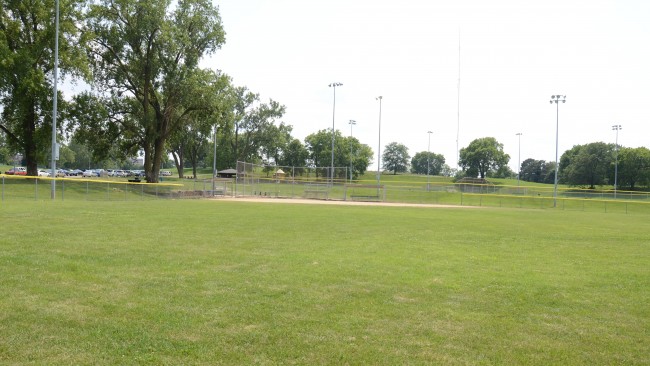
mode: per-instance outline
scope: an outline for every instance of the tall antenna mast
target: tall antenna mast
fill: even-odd
[[[460,56],[461,58],[460,35],[460,28],[459,26],[458,35],[458,74],[457,97],[457,136],[456,141],[457,149],[457,164],[456,169],[459,170],[459,142],[460,120],[460,71],[461,61]]]

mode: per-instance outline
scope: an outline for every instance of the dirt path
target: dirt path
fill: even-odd
[[[236,198],[230,197],[221,197],[214,200],[245,202],[252,202],[296,204],[311,204],[334,205],[370,206],[402,207],[416,207],[439,208],[479,208],[481,207],[469,206],[448,205],[434,204],[399,203],[385,202],[370,202],[354,201],[332,200],[304,199],[263,198],[253,197],[240,197]]]

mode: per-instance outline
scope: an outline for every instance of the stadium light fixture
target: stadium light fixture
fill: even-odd
[[[333,87],[333,118],[332,127],[331,150],[331,170],[330,174],[331,180],[330,185],[333,185],[334,179],[334,156],[335,124],[335,116],[336,94],[336,87],[342,86],[344,84],[337,82],[329,83],[329,87]]]
[[[353,156],[352,137],[352,126],[357,124],[355,120],[349,120],[350,130],[350,177],[350,183],[352,183],[353,176],[352,172],[353,166]]]
[[[619,123],[619,125],[614,125],[612,126],[612,130],[616,131],[615,155],[615,172],[614,191],[614,197],[616,200],[617,194],[617,186],[618,156],[618,131],[622,129],[622,127]]]
[[[566,95],[552,95],[550,100],[550,104],[556,103],[556,144],[555,165],[554,188],[554,208],[557,207],[557,197],[558,175],[558,171],[559,167],[558,160],[558,146],[559,124],[559,102],[566,103]]]

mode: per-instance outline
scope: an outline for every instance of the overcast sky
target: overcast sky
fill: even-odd
[[[333,91],[327,84],[339,81],[343,86],[336,88],[335,128],[347,136],[350,132],[349,120],[357,120],[352,132],[355,137],[372,148],[376,157],[379,140],[379,103],[375,97],[382,95],[381,150],[391,141],[407,145],[410,155],[427,150],[428,131],[432,131],[429,150],[444,155],[449,166],[457,167],[457,130],[460,149],[479,137],[495,137],[511,157],[510,166],[516,171],[518,156],[517,132],[521,132],[521,161],[531,158],[555,161],[556,106],[549,103],[551,94],[566,95],[566,103],[559,106],[559,155],[574,145],[600,141],[614,143],[616,137],[611,125],[620,124],[619,144],[630,147],[649,146],[650,116],[650,1],[552,1],[321,0],[214,0],[220,10],[226,34],[226,45],[202,65],[221,70],[232,77],[235,85],[246,86],[265,100],[274,99],[287,107],[284,123],[294,126],[293,135],[303,141],[308,134],[332,127]],[[460,99],[458,93],[460,37]]]

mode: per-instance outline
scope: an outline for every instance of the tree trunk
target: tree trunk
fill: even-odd
[[[22,143],[24,148],[25,159],[26,163],[27,175],[32,176],[38,176],[38,167],[36,147],[35,136],[35,126],[36,114],[34,105],[35,103],[34,98],[30,98],[26,107],[28,110],[23,119],[23,123],[24,135]]]
[[[179,178],[183,179],[184,171],[184,163],[183,152],[183,148],[181,147],[180,149],[173,151],[172,152],[173,159],[178,172]]]

